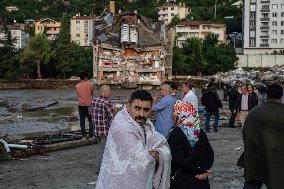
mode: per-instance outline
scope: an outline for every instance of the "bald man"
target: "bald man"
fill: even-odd
[[[115,113],[115,109],[113,105],[109,100],[111,96],[111,89],[109,86],[105,85],[100,88],[100,97],[96,98],[93,99],[90,106],[89,111],[90,114],[92,118],[92,121],[94,129],[94,135],[98,138],[106,138],[108,134],[108,132],[110,125]]]
[[[159,101],[155,102],[154,101],[153,110],[156,114],[156,124],[155,122],[156,131],[167,137],[168,134],[171,128],[174,127],[173,116],[173,107],[176,101],[176,100],[171,94],[171,87],[168,85],[164,85],[160,86],[160,94],[161,98]]]

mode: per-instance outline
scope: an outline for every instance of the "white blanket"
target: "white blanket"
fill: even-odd
[[[105,149],[99,176],[97,182],[96,189],[153,189],[151,188],[160,189],[168,189],[170,185],[170,172],[171,154],[166,140],[162,135],[155,131],[153,124],[148,120],[144,126],[146,135],[146,140],[143,129],[129,114],[126,108],[123,108],[115,117],[111,125]],[[158,151],[160,159],[158,169],[155,173],[155,161],[149,152],[153,150]]]

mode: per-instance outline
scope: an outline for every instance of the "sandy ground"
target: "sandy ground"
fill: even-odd
[[[96,181],[97,176],[95,172],[96,170],[98,156],[103,152],[103,147],[100,145],[92,145],[83,147],[50,153],[48,156],[33,156],[27,159],[2,162],[0,162],[0,189],[13,189],[17,188],[26,189],[34,189],[38,188],[47,189],[74,189],[78,188],[83,189],[87,189],[94,188],[94,185],[89,185],[87,184]],[[208,135],[215,152],[215,161],[212,170],[213,173],[210,179],[212,189],[241,189],[243,181],[242,175],[243,171],[236,166],[236,162],[241,153],[241,151],[234,150],[242,145],[241,132],[240,129],[221,128],[218,134],[214,133],[209,133]]]

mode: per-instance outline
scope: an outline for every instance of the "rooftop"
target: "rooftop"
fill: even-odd
[[[207,25],[223,25],[225,24],[220,24],[213,21],[200,21],[196,20],[194,21],[186,20],[182,20],[176,25],[188,26],[192,26]]]

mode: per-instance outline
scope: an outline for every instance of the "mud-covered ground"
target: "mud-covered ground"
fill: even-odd
[[[38,188],[45,189],[55,189],[59,188],[70,189],[77,188],[84,189],[95,188],[94,183],[97,177],[96,170],[98,155],[103,154],[103,147],[98,144],[49,153],[48,156],[33,156],[26,159],[0,162],[0,189],[14,189],[18,188],[25,189],[34,189]],[[29,126],[25,124],[21,124],[21,122],[28,123],[37,122],[36,127],[31,123],[32,131],[50,128],[56,128],[60,131],[61,127],[51,124],[58,124],[62,122],[62,117],[68,122],[70,127],[78,126],[78,120],[69,118],[77,115],[77,102],[76,93],[72,90],[11,90],[9,91],[0,91],[0,102],[6,101],[20,108],[22,104],[37,101],[58,100],[59,104],[40,111],[30,112],[15,112],[18,114],[22,114],[23,118],[16,117],[8,121],[0,122],[0,133],[7,130],[15,134],[24,132]],[[241,134],[241,129],[220,128],[219,133],[209,133],[208,136],[215,152],[215,160],[210,179],[212,189],[241,189],[243,184],[243,170],[236,166],[237,160],[242,152],[238,148],[243,146]],[[130,95],[132,90],[113,90],[113,99],[120,100],[126,100]],[[12,114],[3,107],[0,111],[0,119]],[[155,97],[158,91],[151,91]],[[16,124],[16,128],[7,128]],[[95,90],[96,96],[99,90]],[[47,124],[38,124],[38,122]]]
[[[0,162],[0,189],[14,189],[18,188],[25,189],[35,189],[39,188],[44,189],[90,189],[95,187],[89,183],[95,182],[97,177],[96,170],[98,155],[102,153],[103,149],[101,145],[91,145],[72,149],[50,153],[46,156],[33,156],[27,159],[10,161]],[[210,133],[209,136],[210,140],[215,152],[215,161],[212,170],[212,175],[210,179],[212,189],[241,189],[243,181],[242,175],[243,171],[236,166],[236,162],[241,153],[242,152],[235,149],[242,146],[241,133],[240,129],[221,128],[219,133]]]

